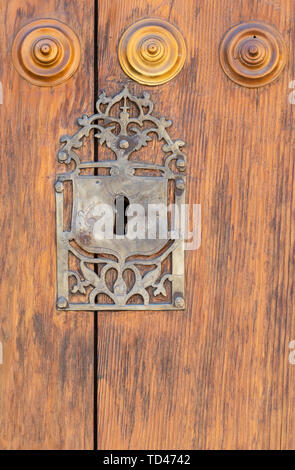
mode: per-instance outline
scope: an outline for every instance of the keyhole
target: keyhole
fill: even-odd
[[[130,203],[129,202],[128,198],[123,195],[118,195],[115,199],[115,209],[114,230],[114,234],[117,235],[126,235],[127,231],[127,214],[126,216],[127,209]]]

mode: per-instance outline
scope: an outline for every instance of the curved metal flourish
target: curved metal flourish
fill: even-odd
[[[106,144],[106,146],[114,152],[117,160],[128,160],[130,155],[135,151],[139,151],[143,146],[147,146],[148,142],[152,140],[151,134],[155,134],[159,141],[164,139],[165,143],[162,147],[163,152],[171,154],[165,159],[165,166],[151,164],[147,164],[143,162],[129,161],[128,164],[131,168],[144,168],[166,170],[170,179],[179,174],[171,171],[169,165],[172,160],[178,160],[183,166],[186,161],[186,155],[181,149],[186,143],[179,139],[173,141],[166,130],[172,125],[172,121],[168,120],[163,117],[158,118],[152,115],[153,109],[153,105],[149,93],[144,92],[141,98],[131,95],[126,85],[121,92],[113,97],[108,97],[103,90],[98,98],[96,105],[97,113],[89,116],[85,113],[78,120],[78,124],[82,127],[76,133],[71,136],[65,135],[60,140],[63,145],[58,154],[58,161],[61,163],[70,164],[73,159],[77,165],[76,170],[79,170],[81,164],[79,156],[75,150],[81,148],[84,138],[89,136],[91,131],[95,129],[95,136],[101,145]],[[113,107],[123,101],[123,105],[120,108],[120,113],[118,117],[111,114]],[[138,111],[137,116],[131,116],[129,112],[131,110],[127,103],[133,103],[136,107]],[[113,160],[109,161],[99,162],[99,166],[115,166]],[[128,144],[128,148],[120,148],[120,144],[125,137]],[[93,166],[93,162],[89,162],[82,164],[84,168]],[[120,129],[119,134],[114,132],[117,125]],[[151,125],[143,129],[144,124],[148,122]]]
[[[171,120],[153,115],[153,105],[149,93],[144,92],[140,98],[132,95],[126,86],[116,95],[109,98],[103,90],[96,101],[96,113],[90,115],[84,114],[78,120],[80,129],[71,136],[65,135],[60,140],[62,144],[57,157],[59,162],[68,165],[73,161],[76,165],[71,171],[58,175],[57,204],[57,230],[58,252],[58,292],[69,302],[69,278],[73,279],[70,291],[71,295],[82,294],[85,298],[85,303],[77,304],[71,302],[69,309],[83,309],[86,305],[88,309],[99,309],[98,295],[104,294],[111,300],[110,309],[136,309],[138,304],[128,303],[133,296],[138,295],[142,297],[144,306],[151,305],[156,297],[161,296],[168,299],[167,282],[172,284],[172,295],[174,282],[178,293],[184,282],[179,281],[182,271],[173,269],[171,273],[163,272],[162,264],[169,256],[183,250],[182,241],[170,240],[160,252],[154,252],[148,257],[124,257],[118,248],[113,250],[109,248],[97,250],[90,249],[78,244],[78,248],[71,243],[75,238],[72,226],[69,232],[63,231],[62,213],[63,209],[63,181],[80,182],[83,177],[80,172],[82,169],[104,167],[110,168],[110,176],[97,176],[101,188],[103,184],[107,185],[106,178],[117,177],[117,181],[135,178],[135,169],[156,170],[158,175],[167,180],[176,180],[180,177],[185,181],[184,174],[186,162],[186,156],[182,149],[185,144],[181,139],[173,140],[167,130],[172,124]],[[82,147],[84,139],[90,136],[91,131],[98,140],[100,145],[106,145],[115,155],[115,159],[109,160],[81,162],[78,151]],[[129,156],[146,146],[154,138],[163,142],[162,149],[165,155],[162,165],[133,159]],[[66,261],[69,252],[78,260],[79,270],[70,270]],[[132,285],[128,288],[123,276],[125,271],[132,271],[134,280]],[[106,275],[111,269],[116,271],[116,279],[110,287],[106,281]],[[184,201],[183,187],[178,196],[178,205]],[[163,308],[173,308],[172,300],[168,300]],[[141,273],[140,266],[145,266],[145,274]],[[183,263],[183,252],[179,258]],[[94,258],[89,252],[96,253]],[[73,199],[76,197],[73,188]],[[162,306],[163,300],[157,303]],[[79,248],[84,248],[83,254]],[[175,166],[171,166],[175,160]]]
[[[172,281],[174,274],[161,274],[161,266],[163,262],[175,248],[177,241],[172,244],[167,246],[163,253],[151,259],[147,259],[135,258],[129,261],[118,260],[116,261],[101,257],[93,258],[87,256],[81,253],[70,244],[68,244],[69,251],[80,261],[79,266],[84,278],[76,271],[68,271],[68,277],[74,276],[76,282],[71,289],[71,294],[80,293],[86,295],[86,291],[85,287],[92,286],[93,288],[89,294],[89,304],[95,304],[96,295],[103,294],[107,295],[115,303],[121,305],[125,305],[131,297],[137,294],[142,297],[145,305],[149,304],[150,297],[147,288],[152,287],[154,296],[162,295],[165,296],[168,294],[164,285],[166,281]],[[123,278],[123,272],[131,269],[135,277],[135,282],[128,292],[127,286]],[[114,269],[117,273],[117,278],[111,290],[106,283],[106,275],[109,269]],[[86,264],[99,264],[103,266],[99,275]],[[137,265],[156,266],[142,275]]]

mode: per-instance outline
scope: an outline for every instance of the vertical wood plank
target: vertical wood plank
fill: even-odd
[[[1,183],[0,187],[1,223],[0,262],[1,277],[0,298],[0,340],[3,345],[3,362],[0,366],[0,448],[5,449],[92,449],[93,443],[93,314],[84,312],[56,312],[56,263],[54,181],[57,168],[56,159],[60,135],[76,131],[75,119],[85,112],[93,112],[93,2],[83,1],[50,0],[45,2],[39,0],[13,1],[1,1],[1,61],[0,79],[3,86],[3,103],[0,107]],[[10,52],[14,36],[22,26],[37,18],[55,18],[68,24],[80,38],[82,54],[81,64],[75,75],[64,84],[50,88],[41,88],[32,85],[19,77],[12,64]]]
[[[264,449],[294,448],[295,398],[294,380],[295,368],[288,363],[288,344],[295,336],[294,301],[294,161],[293,148],[294,140],[293,107],[288,103],[289,81],[295,78],[292,48],[294,43],[294,1],[227,0],[183,1],[100,0],[99,5],[98,23],[99,87],[110,93],[116,93],[122,84],[127,83],[135,94],[147,88],[133,82],[121,71],[117,58],[117,45],[122,31],[139,18],[153,16],[169,19],[183,32],[188,47],[188,57],[182,72],[170,83],[149,89],[157,113],[174,120],[173,136],[186,140],[189,165],[188,202],[202,204],[202,245],[198,251],[186,255],[187,282],[186,287],[187,307],[185,312],[162,312],[98,313],[98,448],[105,449]],[[257,18],[277,27],[287,42],[289,49],[288,66],[277,83],[258,90],[251,90],[234,85],[224,74],[219,64],[218,49],[221,38],[232,25]]]

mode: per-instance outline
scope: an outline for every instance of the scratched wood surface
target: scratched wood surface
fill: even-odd
[[[3,86],[3,103],[0,107],[1,118],[0,135],[1,157],[0,214],[1,233],[0,254],[0,340],[3,345],[3,363],[0,367],[0,449],[92,449],[93,442],[93,316],[91,312],[59,313],[55,311],[56,281],[56,268],[54,183],[56,168],[56,153],[59,146],[59,137],[64,134],[74,132],[76,128],[75,119],[84,112],[93,112],[93,25],[94,21],[93,2],[83,1],[50,0],[45,2],[38,0],[1,1],[1,23],[0,27],[1,41],[0,79]],[[42,88],[31,85],[19,76],[12,65],[10,51],[14,36],[21,27],[34,19],[47,17],[55,18],[65,22],[75,30],[81,40],[82,56],[80,68],[73,78],[61,85],[51,88]]]
[[[293,285],[294,275],[294,223],[293,106],[288,102],[289,82],[295,78],[293,53],[295,4],[291,0],[215,1],[181,1],[99,0],[98,6],[98,87],[115,94],[126,82],[136,94],[148,88],[134,83],[125,76],[118,64],[116,50],[119,37],[125,28],[139,18],[153,16],[169,19],[184,33],[189,55],[183,71],[170,83],[150,89],[157,113],[173,120],[172,136],[185,139],[189,163],[188,202],[202,204],[202,245],[198,251],[188,253],[186,259],[187,282],[186,286],[187,308],[185,312],[107,312],[98,314],[98,447],[102,449],[291,449],[295,447],[294,427],[295,423],[295,366],[288,364],[289,342],[295,338]],[[59,136],[75,130],[74,118],[93,109],[93,28],[94,20],[93,1],[10,1],[1,2],[0,79],[3,85],[3,103],[0,107],[1,117],[0,254],[1,278],[0,340],[3,346],[3,362],[0,366],[0,449],[85,449],[93,446],[93,315],[89,313],[55,313],[55,243],[53,182],[56,168],[55,158]],[[67,83],[51,89],[34,87],[19,77],[12,66],[9,52],[15,34],[21,26],[38,17],[52,17],[67,22],[80,36],[82,51],[82,63],[76,75]],[[259,19],[275,25],[283,35],[289,47],[288,66],[277,83],[259,90],[250,90],[236,86],[223,74],[218,62],[218,45],[225,31],[239,21]],[[150,146],[152,159],[161,157],[152,153],[159,148]]]
[[[289,81],[294,79],[295,3],[290,0],[236,0],[204,1],[196,0],[184,1],[100,0],[98,14],[98,85],[109,93],[116,93],[126,82],[136,94],[148,88],[130,81],[121,70],[117,58],[117,46],[119,38],[125,28],[141,17],[156,16],[170,20],[183,32],[187,45],[187,60],[182,72],[171,82],[149,90],[155,103],[155,112],[174,121],[172,135],[186,140],[188,159],[188,202],[202,204],[202,243],[199,250],[186,254],[186,289],[187,307],[185,312],[152,312],[98,313],[98,447],[102,449],[287,449],[295,448],[295,367],[288,363],[288,344],[295,336],[294,288],[295,204],[293,195],[294,181],[294,107],[288,103]],[[230,82],[221,69],[218,58],[218,46],[223,35],[233,24],[258,18],[276,26],[283,36],[289,48],[288,65],[277,83],[258,90],[242,88]]]

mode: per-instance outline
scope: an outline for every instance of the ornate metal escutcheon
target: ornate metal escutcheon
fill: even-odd
[[[81,128],[72,136],[61,137],[62,146],[58,153],[58,162],[68,165],[69,171],[57,175],[56,184],[57,286],[57,308],[69,310],[167,310],[184,309],[184,242],[180,230],[180,217],[169,218],[167,208],[169,203],[175,213],[180,214],[182,205],[185,201],[185,179],[186,157],[182,150],[183,140],[172,140],[167,130],[173,122],[153,115],[153,104],[147,91],[140,97],[133,96],[125,86],[122,91],[113,97],[106,96],[105,91],[101,93],[96,104],[96,113],[90,116],[85,114],[77,121]],[[86,146],[84,140],[93,132],[101,150],[94,161],[85,161],[76,150]],[[153,163],[142,157],[142,153],[146,155],[146,148],[151,141],[163,141],[162,149],[165,156],[160,163]],[[149,211],[151,207],[162,207],[165,213],[158,214],[157,223],[166,219],[167,229],[165,237],[159,235],[159,225],[154,226],[157,237],[150,237],[151,220]],[[130,206],[144,209],[136,214],[138,225],[145,227],[143,237],[130,237],[130,219],[125,220]],[[112,237],[101,237],[102,207],[104,212],[109,208],[115,209],[106,220],[112,231]],[[66,212],[71,200],[71,214]],[[100,158],[104,150],[108,158]],[[140,152],[141,158],[136,158],[136,152]],[[178,237],[171,234],[180,233]]]

